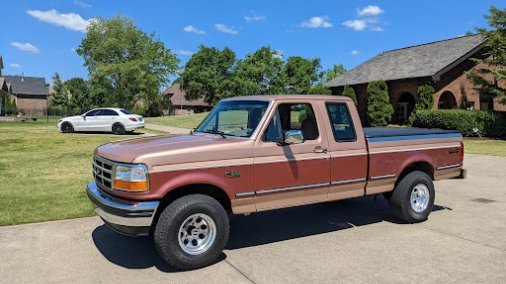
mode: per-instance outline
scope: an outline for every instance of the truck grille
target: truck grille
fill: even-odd
[[[94,179],[98,186],[103,189],[111,191],[112,189],[113,173],[114,165],[112,162],[100,157],[100,156],[95,155],[93,159],[93,173]]]

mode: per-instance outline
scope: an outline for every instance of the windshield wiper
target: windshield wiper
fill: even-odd
[[[223,137],[223,138],[227,138],[226,135],[226,133],[222,131],[211,129],[207,129],[209,130],[205,130],[201,132],[213,134],[217,134]]]

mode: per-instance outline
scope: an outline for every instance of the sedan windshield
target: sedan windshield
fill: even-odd
[[[197,127],[196,132],[218,134],[223,136],[250,137],[257,127],[267,109],[268,103],[267,101],[255,101],[237,100],[235,101],[224,101],[219,103],[211,112],[201,124]]]

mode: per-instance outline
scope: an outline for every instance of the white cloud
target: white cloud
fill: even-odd
[[[329,22],[327,16],[314,16],[316,17],[312,17],[307,21],[305,21],[301,23],[301,27],[308,28],[330,28],[332,27],[332,23]]]
[[[352,29],[356,31],[361,31],[366,30],[379,32],[383,31],[382,22],[378,16],[385,12],[379,6],[373,5],[368,5],[357,10],[357,18],[344,21],[342,25],[348,28]]]
[[[82,18],[79,14],[71,13],[60,13],[54,9],[45,11],[37,10],[28,10],[27,13],[33,17],[43,22],[49,23],[54,25],[59,26],[75,31],[86,32],[86,29],[88,26],[94,19],[90,19],[86,20]]]
[[[184,26],[183,31],[190,33],[193,33],[201,35],[204,35],[205,33],[205,31],[204,30],[200,30],[197,28],[191,25],[189,25],[185,27]]]
[[[361,31],[365,29],[367,26],[367,21],[365,20],[360,19],[357,19],[353,20],[348,20],[342,23],[345,26],[352,29],[357,31]]]
[[[254,11],[250,11],[252,12],[248,15],[245,15],[244,18],[247,22],[257,22],[266,20],[266,16],[264,15],[257,15]]]
[[[9,66],[12,68],[21,68],[21,65],[16,63],[11,63]]]
[[[238,31],[230,27],[226,27],[228,26],[219,23],[214,25],[217,30],[224,33],[228,33],[230,34],[237,35],[238,33]]]
[[[283,55],[284,51],[283,50],[275,49],[272,55],[275,58],[277,58],[281,59],[285,56]]]
[[[350,53],[350,55],[358,55],[361,53],[357,50],[352,50]]]
[[[373,5],[369,5],[362,8],[358,9],[358,13],[357,11],[358,16],[376,16],[381,14],[384,13],[384,9],[383,11],[379,6]]]
[[[20,50],[30,52],[36,54],[34,53],[39,53],[39,48],[29,43],[11,42],[10,44]]]
[[[93,6],[89,4],[78,0],[75,0],[73,1],[74,5],[79,6],[85,8],[90,8]]]
[[[176,52],[181,55],[190,56],[194,54],[194,52],[189,50],[177,50]]]

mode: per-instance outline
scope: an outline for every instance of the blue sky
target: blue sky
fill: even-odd
[[[285,58],[295,55],[320,58],[324,69],[340,63],[350,69],[383,51],[413,45],[460,36],[486,24],[483,16],[491,5],[501,8],[505,7],[506,1],[440,1],[429,0],[421,1],[266,1],[262,0],[250,1],[243,0],[229,1],[145,1],[54,0],[46,1],[35,0],[31,1],[3,1],[0,22],[0,50],[5,66],[3,74],[15,75],[23,73],[28,76],[41,76],[49,80],[54,72],[59,72],[64,80],[76,76],[87,78],[87,70],[82,66],[83,61],[74,51],[84,36],[83,30],[89,20],[98,17],[105,18],[120,14],[133,19],[144,32],[155,32],[168,48],[172,49],[184,64],[200,44],[219,47],[229,46],[240,58],[264,45],[268,45],[280,51]]]

